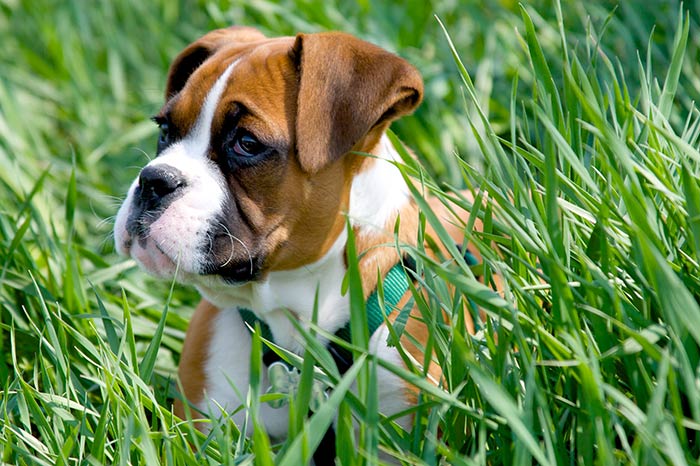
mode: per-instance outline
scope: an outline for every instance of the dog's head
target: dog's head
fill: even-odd
[[[359,160],[351,151],[368,151],[376,145],[390,121],[416,108],[422,96],[422,81],[417,71],[402,59],[362,40],[340,33],[301,34],[296,37],[268,39],[254,29],[237,27],[213,31],[187,47],[170,66],[165,103],[155,119],[160,128],[156,157],[144,167],[132,185],[115,221],[116,250],[137,260],[144,269],[160,277],[172,277],[179,267],[179,279],[196,283],[199,277],[219,277],[232,284],[260,279],[271,270],[288,270],[313,262],[325,253],[344,228],[343,212],[348,209],[350,185]]]

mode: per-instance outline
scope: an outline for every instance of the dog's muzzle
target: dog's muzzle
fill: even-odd
[[[159,218],[169,205],[182,195],[187,184],[183,175],[177,168],[165,164],[160,165],[148,166],[140,172],[138,185],[134,192],[132,210],[126,225],[127,232],[134,237],[141,239],[146,237],[149,225]]]

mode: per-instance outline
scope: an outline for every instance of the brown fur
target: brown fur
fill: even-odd
[[[399,260],[398,252],[393,245],[394,239],[393,230],[395,218],[386,223],[385,234],[359,238],[357,242],[358,251],[364,251],[364,255],[360,261],[360,267],[366,299],[377,288],[377,275],[384,276]],[[468,212],[455,205],[447,206],[434,196],[428,199],[430,207],[441,222],[455,244],[463,245],[464,237],[464,223],[468,217]],[[401,341],[402,347],[417,361],[422,363],[425,356],[423,350],[429,338],[428,328],[423,322],[422,317],[415,308],[405,325],[405,334]],[[399,241],[404,244],[416,244],[418,229],[418,207],[411,201],[399,214],[400,218]],[[431,362],[428,369],[431,381],[437,384],[443,374],[438,365]],[[465,322],[469,333],[474,333],[474,326],[471,314],[465,304],[464,311]],[[438,251],[432,251],[432,255],[446,255],[445,245],[437,242]],[[425,234],[437,240],[438,236],[432,227],[427,223]],[[397,308],[401,309],[408,301],[410,294],[409,293],[398,303]],[[474,227],[478,232],[484,228],[481,220],[476,219]],[[470,250],[481,262],[481,256],[473,246]],[[415,388],[411,387],[408,392],[411,398],[416,397]],[[388,317],[391,322],[399,315],[397,310]],[[471,200],[471,194],[463,191],[462,195]],[[443,317],[446,321],[449,317],[443,313]],[[417,341],[418,346],[410,339]],[[426,252],[431,252],[429,247]]]
[[[179,377],[185,397],[192,403],[197,403],[201,401],[206,383],[205,364],[208,357],[209,341],[211,332],[210,325],[220,310],[203,299],[197,307],[189,324],[186,335],[179,366]],[[177,399],[174,405],[174,413],[184,420],[186,411],[181,400]],[[199,417],[195,411],[191,413],[193,418]]]

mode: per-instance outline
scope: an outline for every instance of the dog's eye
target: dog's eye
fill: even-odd
[[[173,131],[168,122],[167,117],[159,116],[155,116],[151,118],[158,126],[159,130],[159,134],[157,144],[157,154],[158,154],[173,142]]]
[[[165,146],[169,141],[170,131],[169,124],[166,122],[161,122],[159,125],[160,132],[159,135],[158,145],[161,146]]]
[[[225,147],[226,151],[228,157],[234,157],[240,159],[252,159],[265,153],[269,148],[258,140],[255,136],[248,132],[240,131]]]

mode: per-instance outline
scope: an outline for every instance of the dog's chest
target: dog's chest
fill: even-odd
[[[294,270],[271,272],[264,281],[252,283],[239,287],[232,287],[225,289],[211,289],[200,286],[200,292],[214,303],[222,302],[229,303],[223,307],[234,312],[238,307],[251,310],[270,327],[276,344],[298,353],[303,352],[303,345],[290,317],[296,320],[305,328],[313,319],[314,309],[317,309],[317,325],[332,334],[349,320],[349,297],[341,293],[342,283],[346,271],[344,254],[347,237],[344,231],[330,249],[319,261]]]

